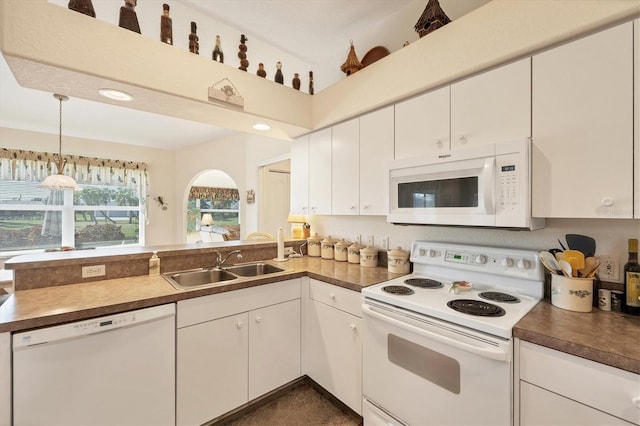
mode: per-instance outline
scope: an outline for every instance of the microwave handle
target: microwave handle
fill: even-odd
[[[494,170],[495,166],[495,157],[491,157],[485,159],[482,175],[483,175],[483,198],[485,209],[486,214],[494,214],[495,212]]]

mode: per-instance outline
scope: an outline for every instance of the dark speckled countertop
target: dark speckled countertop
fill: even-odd
[[[543,300],[515,326],[513,334],[517,338],[591,360],[636,373],[640,375],[640,317],[625,314],[602,311],[597,308],[593,308],[592,312],[586,313],[569,311],[554,306],[547,300]]]
[[[9,332],[70,322],[197,297],[305,276],[314,278],[358,292],[364,287],[396,278],[401,275],[389,273],[385,267],[367,268],[348,263],[309,257],[302,257],[280,263],[270,262],[286,268],[288,273],[192,290],[176,290],[160,276],[140,276],[64,285],[19,291],[9,297],[0,308],[0,332]],[[515,326],[514,334],[517,338],[618,368],[640,374],[640,317],[601,311],[596,308],[590,313],[571,312],[558,308],[543,300]]]

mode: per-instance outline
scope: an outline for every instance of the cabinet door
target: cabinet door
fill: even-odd
[[[294,140],[291,145],[291,163],[290,161],[291,179],[290,209],[293,214],[308,214],[309,174],[309,136],[304,136]]]
[[[359,179],[360,185],[360,215],[386,215],[388,208],[388,183],[387,172],[388,162],[394,158],[394,107],[390,106],[360,117],[360,175]]]
[[[399,103],[395,104],[395,158],[398,159],[424,155],[431,152],[446,151],[450,149],[450,122],[449,118],[450,96],[450,88],[448,86]]]
[[[526,382],[520,381],[520,426],[541,426],[546,425],[550,426],[563,425],[589,426],[608,425],[629,425],[630,423],[575,401]]]
[[[632,23],[627,23],[542,53],[533,57],[533,217],[607,218],[632,218],[633,172],[633,84]]]
[[[451,148],[456,149],[474,145],[521,139],[530,137],[531,107],[531,58],[523,60],[492,70],[451,85]]]
[[[635,119],[634,128],[634,151],[635,155],[634,166],[634,174],[635,178],[634,189],[634,198],[635,202],[634,213],[634,217],[640,219],[640,40],[640,20],[635,20],[633,24],[634,28],[634,59],[634,89],[634,115]]]
[[[331,215],[331,191],[332,187],[331,178],[332,169],[331,158],[331,128],[327,128],[311,134],[309,137],[309,210],[308,214],[327,215]]]
[[[360,139],[359,120],[358,118],[333,126],[332,133],[332,149],[331,153],[332,161],[331,165],[332,175],[332,202],[331,207],[333,215],[357,215],[359,212],[359,143]]]
[[[248,313],[243,313],[179,329],[177,333],[177,425],[197,425],[202,424],[243,404],[248,401]]]
[[[360,415],[362,404],[362,346],[360,332],[361,319],[340,310],[312,300],[308,300],[308,313],[307,320],[308,334],[308,375],[324,388]]]
[[[301,333],[300,298],[249,312],[249,401],[295,379],[301,376]]]

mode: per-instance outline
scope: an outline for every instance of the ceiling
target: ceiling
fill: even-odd
[[[221,22],[247,35],[250,41],[254,35],[279,50],[297,58],[309,65],[309,69],[320,70],[325,80],[316,92],[344,78],[338,66],[346,59],[349,39],[364,46],[385,45],[389,35],[380,34],[380,24],[393,18],[402,20],[405,33],[395,36],[418,39],[412,28],[428,0],[183,0],[184,5],[216,22]],[[171,150],[217,139],[233,132],[224,128],[82,99],[73,98],[63,104],[63,135]],[[0,126],[11,128],[58,134],[58,102],[50,93],[19,87],[4,58],[0,59]],[[490,0],[440,0],[441,5],[451,19],[456,19]],[[150,16],[149,7],[154,6],[153,25],[157,25],[157,10],[161,10],[162,0],[146,0],[135,8],[143,27],[142,16]],[[101,8],[114,9],[114,0],[92,0],[99,18]],[[65,7],[68,0],[50,0]],[[389,45],[391,51],[397,49]],[[358,52],[360,57],[366,52]]]

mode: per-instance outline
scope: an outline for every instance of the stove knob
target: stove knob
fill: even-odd
[[[502,266],[507,267],[512,267],[514,263],[513,259],[506,257],[508,258],[503,258],[501,262]]]
[[[425,249],[421,248],[418,251],[419,256],[424,256],[425,254]]]
[[[518,269],[523,270],[529,269],[531,265],[530,264],[529,260],[523,259],[519,259],[521,260],[518,260],[516,265]]]
[[[427,255],[430,257],[435,257],[436,255],[436,251],[432,249],[430,249],[427,251]]]
[[[484,255],[479,255],[475,257],[475,263],[480,264],[485,264],[487,261],[487,257]]]

